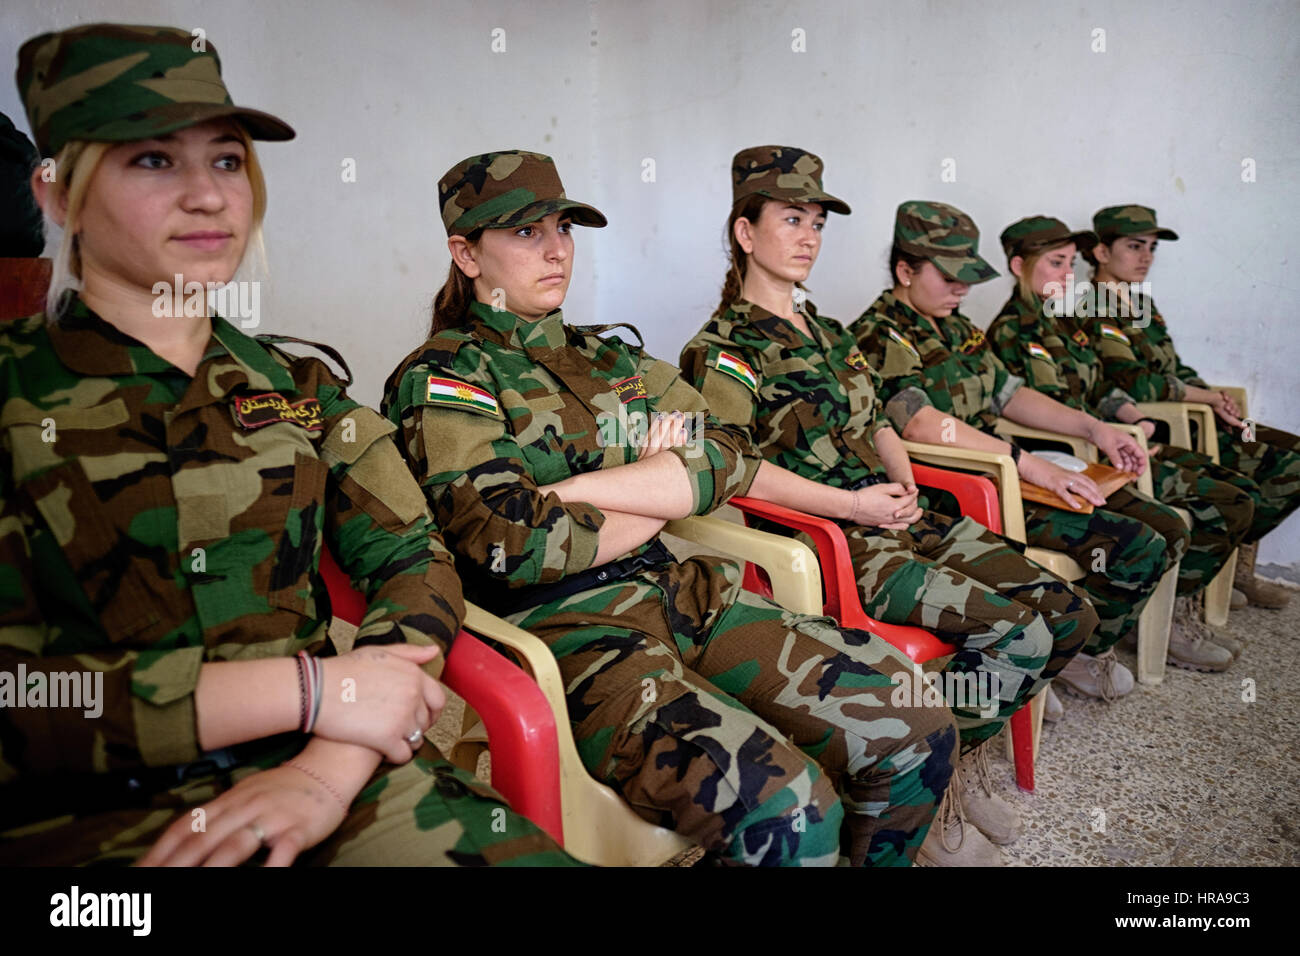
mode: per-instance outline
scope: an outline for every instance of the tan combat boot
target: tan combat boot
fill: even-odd
[[[1197,619],[1203,622],[1206,630],[1208,640],[1227,650],[1231,655],[1233,661],[1237,660],[1245,646],[1243,642],[1222,628],[1211,625],[1207,620],[1205,606],[1206,598],[1205,591],[1201,591],[1194,598]]]
[[[962,808],[961,793],[961,773],[959,769],[953,775],[927,835],[918,851],[916,862],[921,865],[939,867],[986,867],[1003,865],[1001,851],[972,825],[968,825]]]
[[[995,794],[989,763],[987,742],[961,758],[957,772],[962,778],[960,797],[962,809],[968,822],[985,835],[991,843],[1003,845],[1014,842],[1020,834],[1021,818],[1019,812],[1010,804]]]
[[[1206,672],[1217,672],[1225,670],[1234,660],[1230,651],[1214,642],[1209,629],[1203,622],[1199,608],[1194,598],[1184,595],[1176,598],[1171,626],[1167,657],[1167,663],[1185,669]]]
[[[1243,545],[1237,548],[1237,561],[1234,586],[1246,596],[1250,605],[1270,609],[1281,609],[1289,603],[1290,595],[1288,589],[1255,576],[1255,564],[1257,544]]]
[[[1237,611],[1245,609],[1250,604],[1245,595],[1234,585],[1231,593],[1230,604],[1230,610]]]
[[[1103,653],[1095,656],[1082,652],[1073,657],[1056,678],[1067,688],[1080,696],[1100,698],[1110,703],[1132,691],[1135,684],[1133,673],[1118,660],[1112,648]]]

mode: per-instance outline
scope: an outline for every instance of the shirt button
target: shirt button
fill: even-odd
[[[436,789],[444,798],[453,799],[464,797],[467,793],[467,789],[464,784],[449,773],[444,771],[436,774]]]

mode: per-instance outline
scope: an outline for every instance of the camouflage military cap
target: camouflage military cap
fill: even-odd
[[[254,139],[287,140],[296,135],[290,126],[265,112],[234,106],[221,76],[220,61],[213,44],[186,31],[167,27],[114,24],[93,24],[31,38],[20,49],[16,79],[37,147],[45,157],[54,155],[70,140],[122,142],[159,136],[222,116],[238,120]]]
[[[928,259],[948,278],[968,284],[975,284],[995,278],[1000,273],[978,255],[979,231],[969,216],[952,206],[937,202],[913,200],[901,203],[896,212],[894,242],[907,254]]]
[[[1020,220],[1010,225],[1001,233],[1000,240],[1009,263],[1015,255],[1025,257],[1072,242],[1079,251],[1090,251],[1098,242],[1098,236],[1090,230],[1071,231],[1065,223],[1052,217],[1032,216]]]
[[[732,160],[733,207],[754,194],[788,202],[817,202],[828,211],[847,215],[852,211],[847,203],[825,192],[822,185],[823,162],[817,155],[794,147],[769,145],[747,148],[737,153]]]
[[[439,199],[442,216],[448,235],[467,235],[482,228],[505,228],[526,225],[555,212],[568,211],[575,223],[602,228],[607,224],[606,217],[593,207],[567,198],[552,158],[542,154],[519,150],[502,150],[468,157],[450,169],[439,181]]]
[[[1148,207],[1133,204],[1103,208],[1095,213],[1093,219],[1093,228],[1099,237],[1099,242],[1108,243],[1122,236],[1154,233],[1158,239],[1177,240],[1179,236],[1170,229],[1158,227],[1155,210]]]

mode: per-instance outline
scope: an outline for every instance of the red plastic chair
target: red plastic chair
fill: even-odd
[[[832,521],[756,499],[737,496],[728,502],[744,514],[747,525],[751,516],[763,518],[808,534],[818,555],[825,591],[825,613],[843,626],[866,629],[889,642],[918,664],[954,653],[956,649],[920,627],[894,625],[872,619],[863,609],[847,541],[841,528]],[[1002,526],[997,487],[988,478],[912,463],[916,484],[946,491],[955,497],[962,513],[1000,534]],[[1010,720],[1018,788],[1028,792],[1034,791],[1033,722],[1028,704],[1016,712]],[[749,590],[769,597],[771,592],[764,574],[751,563],[746,563],[743,586]]]
[[[513,809],[545,830],[559,845],[564,846],[562,817],[559,746],[554,714],[541,689],[523,670],[464,630],[458,634],[446,659],[441,681],[465,700],[480,716],[491,740],[492,783]],[[320,571],[329,593],[334,616],[359,627],[367,608],[367,602],[327,550],[321,552]]]

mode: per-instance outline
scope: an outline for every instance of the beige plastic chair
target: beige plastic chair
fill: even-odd
[[[581,861],[603,866],[649,866],[661,864],[694,845],[687,838],[643,820],[611,789],[592,778],[578,756],[569,721],[562,677],[552,653],[540,639],[467,601],[465,628],[490,638],[507,647],[542,689],[556,718],[560,759],[562,820],[565,850]],[[769,574],[776,599],[793,610],[819,609],[821,600],[820,570],[811,549],[800,542],[712,517],[694,517],[668,523],[664,530],[674,536],[726,551],[740,550]],[[467,706],[460,736],[448,759],[471,772],[476,772],[478,758],[487,745],[486,731],[475,713]]]
[[[1216,417],[1211,406],[1202,403],[1155,402],[1139,403],[1136,407],[1147,417],[1166,422],[1170,432],[1170,445],[1190,449],[1194,448],[1190,424],[1193,420],[1198,423],[1195,450],[1208,457],[1215,463],[1219,463]],[[1235,549],[1221,570],[1205,588],[1205,618],[1207,625],[1222,626],[1227,623],[1236,565]],[[1239,404],[1244,418],[1246,396],[1244,388],[1224,387]]]
[[[1166,571],[1145,606],[1138,620],[1137,679],[1143,684],[1160,684],[1164,677],[1180,561]],[[1000,417],[996,426],[998,433],[1006,437],[1021,437],[1041,439],[1070,445],[1072,454],[1086,462],[1097,462],[1099,457],[1097,447],[1083,438],[1032,428]],[[1111,423],[1135,439],[1145,455],[1147,449],[1146,436],[1137,425]],[[1136,481],[1138,490],[1150,497],[1154,497],[1152,473],[1149,466]],[[1183,509],[1174,508],[1187,526],[1191,527],[1191,515]]]
[[[911,458],[939,467],[976,472],[990,476],[998,485],[1004,536],[1023,544],[1027,542],[1018,471],[1011,456],[942,445],[937,445],[904,440],[903,444]],[[1085,572],[1073,559],[1063,553],[1035,547],[1025,547],[1026,556],[1068,582],[1084,578]],[[1038,754],[1043,716],[1044,698],[1041,692],[1030,701],[1033,727],[1033,753],[1035,760]],[[1009,760],[1014,761],[1011,735],[1004,732]]]

